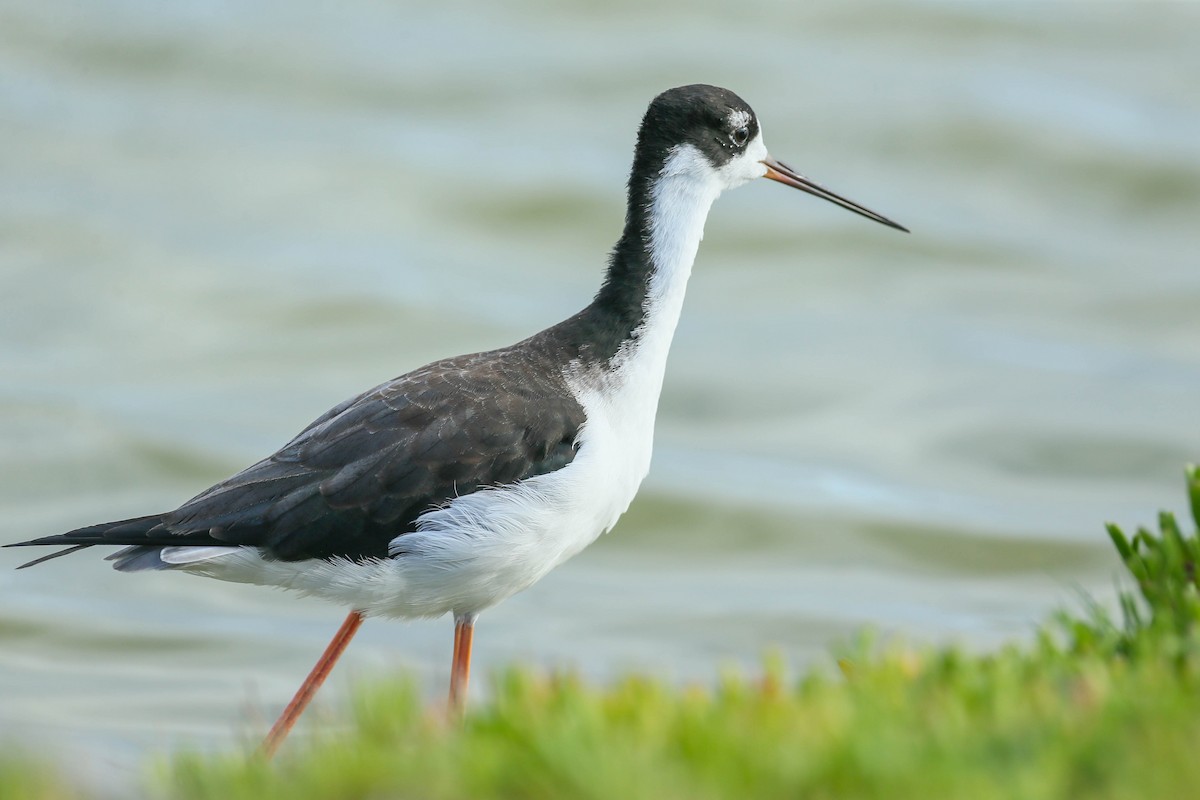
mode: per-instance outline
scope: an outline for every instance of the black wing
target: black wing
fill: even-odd
[[[438,362],[379,386],[328,411],[272,456],[215,485],[170,513],[95,526],[13,545],[252,545],[279,561],[340,557],[358,559],[387,556],[389,541],[414,529],[414,519],[426,510],[483,487],[511,483],[559,469],[573,461],[584,414],[559,375],[535,367],[533,352],[511,348]]]

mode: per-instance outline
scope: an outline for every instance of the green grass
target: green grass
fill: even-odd
[[[1169,659],[1114,660],[1101,652],[1081,653],[1056,645],[1048,635],[1030,653],[1011,649],[980,659],[955,651],[877,650],[865,644],[848,660],[847,679],[811,676],[790,687],[769,670],[762,680],[725,679],[714,691],[680,691],[653,680],[634,678],[600,690],[567,677],[539,678],[514,671],[500,681],[495,701],[471,715],[461,727],[448,725],[422,710],[411,690],[391,686],[362,691],[349,727],[294,746],[274,764],[243,757],[180,757],[169,766],[164,782],[175,796],[194,798],[715,798],[733,797],[886,798],[1076,798],[1181,797],[1200,780],[1200,762],[1193,751],[1200,736],[1200,700],[1194,663],[1183,671]]]
[[[456,724],[423,705],[415,688],[403,682],[360,687],[345,723],[288,742],[273,763],[245,751],[224,756],[181,754],[158,764],[148,784],[151,794],[183,798],[290,798],[626,798],[840,798],[1161,798],[1193,796],[1200,781],[1200,594],[1197,579],[1200,540],[1164,513],[1157,531],[1141,529],[1131,536],[1109,525],[1110,536],[1138,589],[1122,597],[1120,620],[1112,620],[1098,607],[1076,616],[1061,614],[1042,627],[1033,643],[979,656],[959,649],[880,644],[865,635],[839,656],[839,670],[813,670],[791,681],[780,664],[768,664],[760,677],[724,676],[715,687],[682,689],[645,676],[598,688],[572,675],[545,676],[515,669],[497,679],[491,699]],[[13,774],[0,764],[0,796],[68,798],[53,782],[13,796]],[[1188,488],[1196,524],[1200,527],[1200,470],[1188,468]]]
[[[10,750],[0,753],[0,800],[71,800],[86,797],[81,791],[60,777],[46,764]]]

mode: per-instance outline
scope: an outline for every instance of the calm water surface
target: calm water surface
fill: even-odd
[[[0,4],[0,542],[53,533],[83,524],[169,508],[275,448],[343,397],[438,357],[510,343],[575,311],[590,298],[619,227],[634,130],[650,97],[668,86],[701,80],[733,87],[757,108],[772,152],[825,184],[912,227],[906,237],[765,181],[723,197],[711,214],[663,393],[654,469],[633,509],[612,534],[535,587],[482,617],[476,653],[480,672],[516,661],[607,677],[635,667],[681,680],[710,680],[722,665],[753,666],[772,647],[797,665],[828,660],[829,648],[866,624],[919,641],[959,640],[978,648],[1028,636],[1039,621],[1085,592],[1110,599],[1116,570],[1100,525],[1149,523],[1158,508],[1182,509],[1181,466],[1200,457],[1200,234],[1200,7],[1192,4],[784,3],[615,3],[592,11],[549,3],[451,2],[401,10],[388,3],[45,2]],[[341,619],[341,609],[275,592],[168,574],[117,575],[91,552],[16,573],[25,552],[0,552],[0,735],[43,742],[98,781],[133,782],[145,752],[179,746],[228,747],[275,715]],[[335,707],[353,677],[405,670],[440,695],[450,652],[450,624],[367,624],[321,701]]]

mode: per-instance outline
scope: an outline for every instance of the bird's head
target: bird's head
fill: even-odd
[[[729,90],[704,84],[696,84],[667,90],[655,98],[648,108],[639,131],[633,174],[649,175],[652,180],[673,176],[686,177],[718,193],[763,176],[822,198],[875,221],[903,231],[907,229],[889,219],[828,190],[770,156],[765,146],[757,116],[746,102]]]

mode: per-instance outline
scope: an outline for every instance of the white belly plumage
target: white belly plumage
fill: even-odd
[[[619,371],[621,388],[615,394],[598,391],[596,378],[571,380],[588,420],[580,434],[578,456],[564,468],[508,486],[487,488],[462,496],[417,518],[417,530],[395,538],[390,547],[399,557],[358,562],[342,559],[289,562],[264,559],[257,548],[178,547],[164,549],[161,559],[181,570],[223,580],[277,586],[347,605],[373,616],[414,618],[479,612],[526,588],[609,530],[630,504],[650,465],[655,406],[662,379],[636,369]],[[645,403],[647,390],[655,393],[651,403]],[[615,374],[602,381],[611,388]]]

